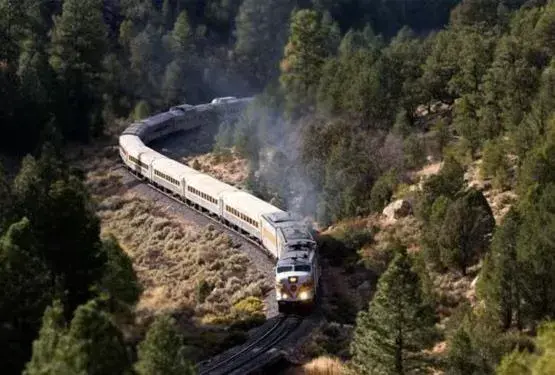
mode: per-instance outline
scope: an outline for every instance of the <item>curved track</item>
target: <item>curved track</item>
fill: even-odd
[[[304,321],[303,317],[296,315],[285,315],[281,314],[267,321],[263,326],[258,328],[252,338],[236,350],[231,350],[220,355],[218,359],[205,361],[199,364],[199,374],[205,375],[240,374],[248,374],[259,370],[267,364],[282,358],[286,340],[299,335],[293,335]],[[241,239],[253,245],[261,252],[271,256],[257,242],[240,232],[194,206],[187,204],[164,189],[138,176],[124,165],[121,166],[133,177],[171,200],[200,214],[212,222],[241,237]]]
[[[238,352],[233,352],[220,359],[213,361],[208,361],[201,363],[199,375],[245,374],[254,371],[262,365],[268,362],[268,358],[272,358],[276,355],[280,355],[279,345],[301,324],[302,318],[298,316],[289,316],[279,315],[266,330],[258,329],[262,334],[256,337],[239,348]]]

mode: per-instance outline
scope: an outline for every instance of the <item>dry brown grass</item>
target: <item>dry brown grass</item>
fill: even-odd
[[[468,185],[482,191],[491,208],[496,221],[499,225],[505,215],[509,211],[513,204],[517,201],[518,197],[514,191],[508,190],[496,189],[492,188],[492,184],[491,180],[483,179],[480,172],[481,168],[482,160],[478,159],[471,164],[465,174],[465,178],[468,182]]]
[[[178,216],[167,213],[161,205],[142,198],[120,182],[124,174],[113,168],[119,165],[116,139],[107,139],[104,143],[91,147],[73,149],[70,155],[70,160],[84,170],[87,185],[98,205],[98,214],[101,220],[102,236],[113,234],[130,257],[144,291],[137,306],[137,315],[143,323],[162,311],[177,312],[192,312],[199,321],[210,315],[226,323],[232,323],[231,317],[238,317],[234,305],[249,297],[262,298],[269,288],[268,282],[250,261],[246,255],[239,251],[229,236],[211,226],[201,227]],[[208,285],[201,299],[198,293],[198,286],[202,281]],[[263,304],[255,304],[257,311],[248,311],[254,316],[260,316]],[[240,317],[247,315],[243,312]]]
[[[233,244],[230,237],[211,226],[200,228],[194,224],[185,222],[181,219],[162,212],[156,204],[131,196],[106,198],[100,205],[99,215],[102,220],[102,234],[113,233],[131,257],[138,276],[145,290],[137,308],[138,313],[153,313],[163,310],[193,309],[199,318],[207,315],[224,316],[230,313],[233,305],[247,297],[262,297],[269,287],[265,279],[250,262],[246,255],[233,248]],[[197,297],[197,287],[201,280],[205,281],[210,289],[205,299],[201,300]]]
[[[319,357],[314,359],[308,363],[301,367],[293,369],[286,374],[288,375],[340,375],[347,374],[347,370],[345,365],[339,359],[323,356],[325,357]]]
[[[247,159],[242,157],[233,149],[227,149],[217,153],[210,153],[184,158],[181,160],[191,167],[196,167],[204,173],[208,174],[224,182],[235,186],[242,185],[247,179],[249,168]]]

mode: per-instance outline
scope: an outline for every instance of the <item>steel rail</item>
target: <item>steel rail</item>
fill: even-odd
[[[251,353],[245,352],[244,358],[239,357],[240,360],[231,363],[228,367],[223,369],[219,372],[217,372],[218,375],[225,374],[235,374],[240,375],[247,374],[262,367],[267,364],[268,360],[261,359],[262,356],[275,353],[270,353],[277,345],[283,341],[299,326],[302,321],[302,318],[295,316],[289,316],[282,326],[283,328],[256,351],[252,351]],[[252,366],[253,362],[256,365]]]
[[[273,260],[275,260],[274,256],[270,253],[264,249],[262,245],[248,236],[222,221],[215,218],[209,214],[193,205],[191,205],[181,199],[175,197],[173,194],[169,193],[155,185],[149,180],[143,177],[137,176],[135,172],[130,169],[124,164],[121,166],[130,174],[139,181],[144,183],[165,196],[186,207],[200,214],[211,221],[220,226],[222,226],[227,230],[239,236],[244,240],[254,245],[261,250],[265,254]]]
[[[257,337],[253,342],[249,343],[247,342],[248,345],[242,348],[237,352],[229,356],[222,358],[221,360],[217,360],[214,364],[210,364],[210,367],[203,369],[199,371],[199,375],[209,374],[221,367],[231,362],[244,355],[245,353],[259,345],[283,325],[283,324],[287,318],[284,316],[280,316],[268,330],[262,335]]]
[[[203,369],[198,373],[201,375],[206,375],[216,372],[218,374],[229,374],[242,368],[264,354],[268,353],[274,346],[284,339],[299,326],[302,320],[299,316],[289,315],[280,315],[275,323],[262,335],[258,337],[251,343],[246,342],[248,345],[232,355],[216,362],[207,369]],[[200,214],[216,224],[237,235],[242,239],[254,245],[261,250],[267,255],[272,257],[259,243],[221,221],[216,219],[205,212],[187,203],[153,184],[150,180],[140,176],[123,164],[123,168],[136,179],[174,201]],[[294,320],[289,329],[285,327],[288,320]],[[258,344],[259,350],[250,350],[255,348]],[[223,369],[218,371],[223,365]],[[269,342],[264,343],[265,339]],[[119,167],[113,169],[119,169]]]

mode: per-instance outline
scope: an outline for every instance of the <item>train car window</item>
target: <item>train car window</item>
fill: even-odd
[[[280,273],[289,272],[293,270],[293,267],[291,266],[279,266],[281,267],[277,267],[277,273]]]
[[[309,265],[296,265],[295,267],[295,271],[306,272],[310,272],[311,268],[311,266]]]

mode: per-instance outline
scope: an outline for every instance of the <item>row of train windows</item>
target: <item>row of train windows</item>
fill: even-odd
[[[154,174],[171,183],[175,185],[180,186],[180,182],[176,179],[161,172],[156,170],[154,170]]]
[[[246,222],[255,227],[258,228],[259,226],[258,222],[257,222],[246,215],[233,208],[226,205],[226,211]]]
[[[150,167],[147,164],[132,156],[129,156],[129,160],[130,160],[135,164],[147,169]]]
[[[188,190],[193,193],[214,204],[216,204],[218,203],[217,199],[214,198],[209,195],[202,192],[190,186],[188,186]]]

